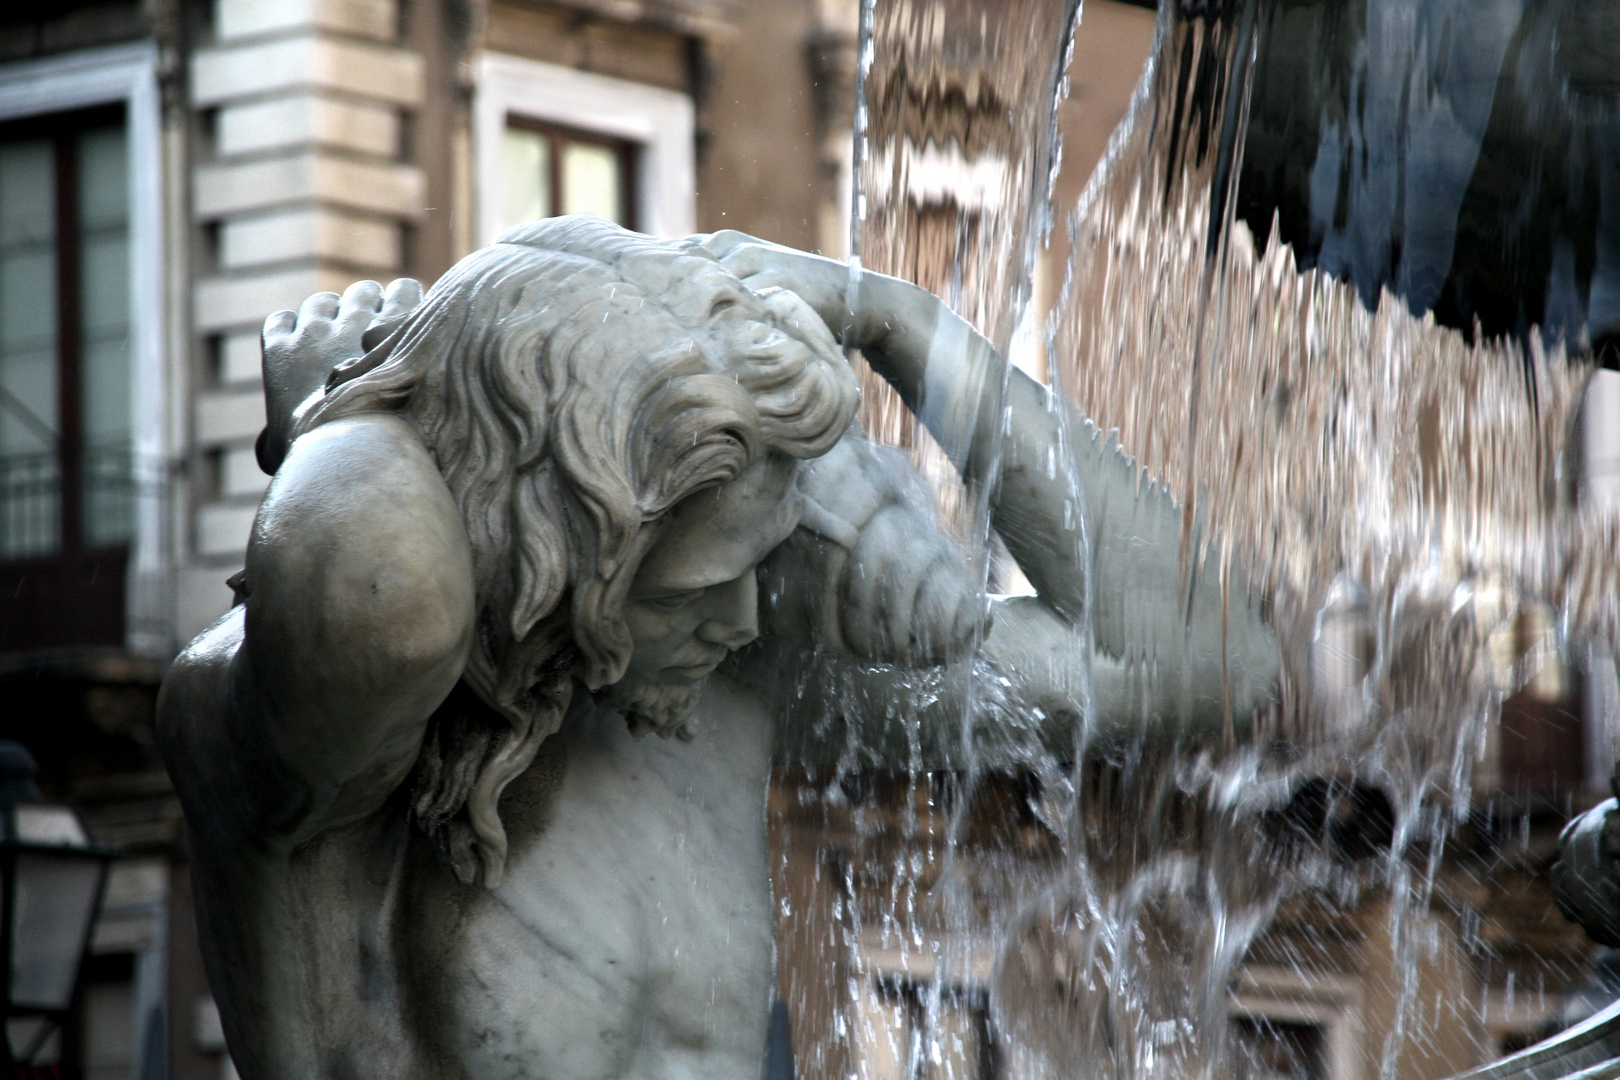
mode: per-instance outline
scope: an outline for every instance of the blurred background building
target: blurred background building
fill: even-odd
[[[197,952],[180,812],[153,746],[152,718],[159,680],[179,647],[224,612],[264,485],[252,448],[263,421],[257,334],[266,314],[361,278],[435,277],[511,223],[556,213],[592,212],[662,236],[729,228],[837,256],[847,249],[857,0],[23,0],[0,9],[0,737],[18,738],[37,756],[46,793],[78,802],[96,839],[119,849],[73,1019],[36,1057],[49,1070],[89,1080],[222,1080],[233,1074]],[[829,778],[784,772],[772,803],[782,897],[782,983],[800,1076],[841,1076],[863,1061],[872,1076],[911,1080],[930,1071],[900,1054],[921,1024],[954,1023],[962,1033],[962,1076],[990,1076],[998,1066],[980,982],[954,988],[947,1011],[921,1009],[916,987],[930,973],[858,935],[847,955],[820,948],[833,913],[879,902],[885,883],[844,870],[893,862],[895,844],[920,851],[943,841],[942,785],[868,776],[829,799]],[[1481,814],[1477,841],[1473,928],[1452,927],[1455,964],[1442,970],[1482,1020],[1461,1034],[1475,1056],[1533,1036],[1583,981],[1589,946],[1550,909],[1542,882],[1556,825],[1599,792],[1610,761],[1581,718],[1593,690],[1556,665],[1508,710],[1487,769],[1500,798]],[[1345,1080],[1363,1075],[1387,993],[1357,981],[1380,944],[1371,912],[1320,985],[1300,985],[1259,958],[1234,999],[1234,1013],[1276,1075]],[[1058,204],[1073,201],[1126,109],[1152,42],[1153,11],[1114,0],[1088,0],[1072,68]],[[1028,778],[1011,777],[985,805],[981,847],[1037,860],[1051,855],[1030,812]],[[921,823],[885,833],[851,827],[852,807]],[[1064,263],[1060,244],[1043,258],[1036,303],[1050,303]],[[866,1009],[860,1029],[832,1033],[833,1008]],[[1272,936],[1319,930],[1307,911]],[[1528,614],[1526,642],[1548,633]]]

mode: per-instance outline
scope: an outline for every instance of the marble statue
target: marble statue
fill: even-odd
[[[975,403],[1000,364],[987,342],[924,290],[833,262],[729,233],[667,243],[583,217],[522,226],[464,260],[423,296],[415,282],[362,283],[270,317],[263,336],[268,424],[257,451],[272,480],[254,524],[234,607],[178,658],[161,692],[160,739],[189,823],[201,941],[233,1057],[245,1080],[500,1077],[756,1080],[761,1066],[774,973],[764,811],[772,754],[817,752],[796,714],[766,693],[770,648],[813,649],[853,673],[879,701],[902,675],[973,651],[1004,675],[1037,740],[1072,756],[1084,660],[1095,678],[1090,731],[1215,731],[1265,701],[1277,668],[1276,642],[1252,611],[1185,621],[1179,511],[1112,447],[1015,372],[995,523],[1040,595],[987,604],[902,454],[868,443],[854,421],[858,392],[839,344],[859,346],[945,444],[970,455],[995,435]],[[833,735],[885,746],[881,721],[848,715]],[[1089,646],[1071,624],[1089,602],[1094,625]],[[924,752],[948,761],[952,740],[927,738]],[[1092,534],[1091,566],[1076,538],[1081,513]],[[1077,511],[1071,473],[1088,495]]]

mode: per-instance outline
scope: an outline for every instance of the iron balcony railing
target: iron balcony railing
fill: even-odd
[[[0,457],[0,560],[6,561],[45,557],[60,551],[63,545],[63,478],[67,471],[61,454],[49,452]],[[132,453],[126,448],[87,448],[79,454],[77,494],[82,547],[91,549],[128,544],[133,535],[137,490]]]

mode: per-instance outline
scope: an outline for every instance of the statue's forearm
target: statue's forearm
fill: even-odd
[[[977,670],[911,670],[886,666],[856,666],[796,653],[790,661],[784,644],[750,662],[760,688],[782,694],[778,760],[791,764],[825,764],[851,760],[868,765],[930,769],[1014,765],[1038,755],[1072,761],[1084,742],[1093,751],[1145,740],[1220,738],[1230,725],[1234,735],[1244,735],[1253,711],[1267,700],[1274,671],[1262,657],[1248,657],[1242,669],[1227,670],[1219,653],[1203,652],[1173,663],[1130,662],[1096,653],[1070,623],[1032,596],[997,602],[993,626],[982,647]],[[800,680],[784,680],[781,674],[795,662],[804,666]]]
[[[1072,619],[1087,609],[1087,571],[1079,525],[1086,524],[1096,578],[1091,582],[1090,613],[1097,646],[1111,655],[1128,657],[1133,649],[1159,651],[1160,640],[1175,632],[1197,639],[1196,648],[1207,651],[1224,639],[1239,652],[1267,655],[1266,666],[1275,669],[1275,642],[1252,606],[1244,574],[1228,563],[1224,597],[1217,559],[1184,571],[1180,559],[1184,527],[1180,506],[1089,421],[1019,369],[1007,371],[1002,411],[993,408],[1004,368],[992,345],[934,296],[909,283],[867,271],[852,294],[853,330],[867,358],[947,450],[966,477],[990,476],[990,455],[1001,454],[991,521],[1028,578],[1049,606]],[[1195,549],[1203,540],[1197,520],[1187,540]]]
[[[1216,696],[1255,703],[1254,688],[1271,686],[1280,663],[1274,635],[1261,617],[1240,566],[1219,556],[1183,567],[1183,543],[1196,551],[1203,541],[1200,521],[1184,523],[1181,508],[1090,422],[1020,370],[1006,371],[1005,396],[998,395],[1004,368],[989,342],[926,290],[896,279],[866,272],[851,296],[852,330],[873,367],[890,382],[968,477],[990,478],[993,454],[1001,454],[991,510],[995,528],[1048,607],[1071,620],[1086,612],[1100,660],[1121,660],[1130,678],[1155,680],[1154,692],[1132,690],[1127,697],[1191,710],[1196,697],[1190,688],[1214,681]]]
[[[1002,390],[1003,362],[987,340],[930,293],[907,282],[868,271],[852,294],[853,332],[868,361],[895,389],[967,477],[988,477],[991,471],[990,455],[1000,454],[1000,475],[992,507],[993,523],[1026,575],[1049,604],[1072,619],[1084,611],[1087,568],[1082,557],[1081,507],[1076,504],[1076,489],[1089,490],[1107,464],[1091,444],[1069,445],[1076,431],[1086,431],[1082,420],[1067,413],[1046,388],[1016,368],[1006,373],[1004,414],[993,407]]]
[[[1177,723],[1193,723],[1198,691],[1220,702],[1223,725],[1228,707],[1239,713],[1265,699],[1279,668],[1278,646],[1236,561],[1215,557],[1183,563],[1182,550],[1198,551],[1204,542],[1198,517],[1185,521],[1181,507],[1086,419],[1022,372],[1008,369],[987,340],[931,293],[905,281],[731,234],[716,243],[735,270],[754,285],[793,288],[895,388],[968,479],[992,484],[992,522],[1052,616],[1050,632],[1068,638],[1083,616],[1090,630],[1099,717],[1109,715],[1108,701],[1122,702],[1120,715],[1148,719],[1143,709],[1175,712]],[[1011,652],[999,667],[1014,683],[1034,677]],[[986,647],[993,652],[1008,635],[1000,626]],[[1114,679],[1120,692],[1111,698],[1103,682]],[[1076,655],[1069,659],[1078,671],[1086,664]]]

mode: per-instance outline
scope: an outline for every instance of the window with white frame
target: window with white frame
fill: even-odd
[[[1308,974],[1264,965],[1246,965],[1239,975],[1229,1016],[1230,1049],[1236,1074],[1256,1080],[1346,1080],[1357,1073],[1362,986],[1357,978],[1325,972]]]
[[[143,41],[0,65],[0,650],[119,644],[150,655],[166,654],[169,642],[163,595],[154,587],[167,565],[161,501],[171,432],[167,426],[162,200],[155,46]]]
[[[129,229],[127,141],[122,107],[114,106],[0,124],[0,561],[124,545],[131,539]]]
[[[935,985],[895,973],[883,973],[872,979],[864,1035],[863,1072],[873,1080],[995,1080],[1000,1073],[998,1051],[989,1015],[987,990],[978,986]]]
[[[1233,1052],[1239,1064],[1239,1074],[1254,1080],[1329,1080],[1328,1039],[1325,1025],[1317,1021],[1298,1019],[1281,1019],[1260,1015],[1235,1016],[1230,1021]]]
[[[685,236],[694,229],[695,182],[691,96],[671,90],[491,51],[479,58],[475,112],[475,147],[480,240],[487,243],[513,224],[562,213],[591,213],[644,232],[667,237]]]
[[[637,145],[631,141],[542,122],[515,115],[509,117],[503,137],[503,228],[540,218],[565,214],[591,214],[634,229],[637,197],[635,167]]]

